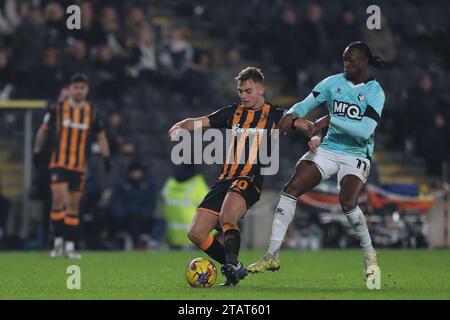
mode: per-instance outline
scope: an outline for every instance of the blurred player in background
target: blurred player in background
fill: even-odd
[[[384,63],[381,58],[372,55],[370,48],[363,42],[351,42],[343,53],[344,73],[333,75],[321,81],[304,100],[294,105],[281,120],[278,125],[281,133],[285,134],[295,119],[301,119],[312,109],[326,102],[330,118],[329,130],[322,143],[315,152],[309,151],[300,159],[290,179],[283,189],[274,217],[268,252],[262,259],[248,267],[248,272],[255,273],[278,270],[280,266],[278,255],[288,227],[294,217],[296,205],[299,197],[313,188],[322,181],[337,173],[340,204],[350,224],[359,238],[364,252],[364,280],[375,275],[377,268],[377,255],[371,243],[371,239],[364,215],[358,205],[358,199],[369,175],[371,158],[374,147],[374,131],[380,119],[385,99],[384,93],[379,83],[369,75],[368,65],[380,66]]]
[[[198,128],[225,128],[233,130],[231,143],[228,147],[227,158],[217,181],[198,207],[188,234],[189,239],[211,257],[223,265],[221,270],[227,279],[223,286],[234,286],[248,274],[245,268],[238,260],[240,245],[240,230],[237,224],[251,206],[259,200],[262,188],[263,178],[260,171],[261,167],[258,157],[258,151],[260,147],[259,139],[255,138],[251,144],[250,150],[245,151],[245,146],[250,144],[249,135],[261,132],[254,129],[267,130],[269,136],[283,115],[283,110],[265,101],[264,94],[265,90],[263,73],[258,69],[253,67],[248,67],[240,72],[236,78],[241,102],[220,109],[207,116],[186,119],[175,124],[169,131],[169,138],[176,137],[180,129],[194,130],[195,125],[199,124]],[[300,118],[295,125],[307,132],[309,128],[314,131],[314,124]],[[210,232],[217,227],[223,230],[224,244],[211,236]],[[239,129],[242,134],[235,141],[236,133]],[[239,162],[241,155],[245,156],[244,161]]]
[[[76,250],[77,231],[79,224],[79,204],[83,191],[85,179],[86,164],[92,140],[97,139],[100,149],[105,161],[105,168],[108,172],[111,168],[109,146],[99,116],[95,107],[86,99],[89,91],[89,85],[87,77],[81,74],[76,74],[69,80],[68,97],[49,107],[44,116],[42,124],[37,133],[34,150],[34,163],[38,164],[42,155],[42,148],[48,135],[52,142],[52,149],[49,167],[50,171],[52,198],[51,220],[54,231],[54,246],[50,257],[61,257],[65,250],[66,257],[78,259],[82,257]]]
[[[35,171],[34,172],[32,192],[30,196],[42,202],[43,206],[43,211],[45,216],[43,220],[45,224],[43,229],[44,233],[45,245],[47,245],[49,232],[50,222],[49,223],[52,203],[52,198],[50,185],[50,173],[49,164],[51,159],[52,147],[52,143],[51,139],[47,138],[41,147],[39,157],[35,157],[32,159],[36,162],[33,163]],[[64,84],[61,88],[56,102],[62,102],[69,97],[69,84]],[[49,105],[49,106],[55,103],[53,100]]]

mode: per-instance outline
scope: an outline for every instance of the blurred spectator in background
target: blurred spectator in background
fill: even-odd
[[[367,28],[363,28],[363,37],[364,41],[368,44],[372,51],[374,55],[379,56],[386,61],[391,62],[395,60],[397,56],[397,53],[395,36],[388,23],[387,19],[385,15],[381,15],[381,29],[375,29],[371,30]]]
[[[150,234],[152,234],[152,239],[159,240],[162,235],[161,228],[162,230],[161,220],[155,216],[156,196],[156,191],[155,186],[151,178],[147,175],[143,166],[138,162],[134,162],[130,164],[126,178],[116,184],[113,191],[111,203],[110,202],[112,216],[111,217],[114,228],[116,234],[123,233],[131,237],[134,248],[147,249],[150,242]]]
[[[328,33],[330,37],[328,61],[339,63],[339,67],[342,62],[340,58],[342,55],[342,44],[348,44],[354,41],[361,39],[362,35],[361,32],[361,28],[358,24],[356,20],[355,13],[352,6],[344,6],[339,16],[338,20],[328,24]]]
[[[96,79],[97,85],[96,96],[102,100],[102,105],[109,106],[119,104],[121,95],[123,94],[123,76],[124,70],[120,59],[113,56],[112,51],[109,46],[103,44],[98,46],[93,67],[95,68]]]
[[[110,48],[114,56],[120,56],[124,54],[122,46],[120,42],[120,30],[121,26],[119,18],[117,12],[116,8],[110,6],[106,6],[101,9],[100,21],[96,28],[95,38],[98,43],[103,43],[107,44]]]
[[[304,62],[307,66],[310,63],[317,63],[322,60],[327,50],[327,44],[328,42],[326,29],[322,21],[322,9],[320,5],[315,3],[312,3],[307,6],[306,15],[306,20],[300,24],[300,29],[303,35],[301,44],[304,48],[306,61]]]
[[[14,33],[15,29],[21,21],[21,14],[22,9],[20,3],[18,4],[16,0],[6,0],[0,2],[0,35],[5,36],[10,36]]]
[[[131,6],[128,10],[125,21],[125,26],[126,32],[136,38],[138,38],[141,30],[146,29],[150,29],[149,19],[146,17],[142,8],[138,6]]]
[[[77,39],[84,41],[89,49],[97,43],[96,35],[95,31],[94,14],[94,9],[93,4],[89,1],[84,1],[80,4],[81,14],[81,30],[71,30],[69,34]]]
[[[45,44],[55,47],[60,48],[64,47],[68,33],[65,20],[64,11],[61,5],[57,2],[51,2],[46,6],[45,11],[46,41]]]
[[[4,248],[5,247],[4,240],[6,233],[6,229],[9,213],[11,207],[11,203],[2,193],[2,189],[0,184],[0,250]]]
[[[224,96],[226,100],[233,99],[237,97],[237,89],[236,84],[233,80],[239,72],[241,70],[245,67],[245,62],[242,61],[240,49],[233,47],[231,48],[227,49],[223,64],[216,67],[216,74],[218,82],[218,87],[217,89],[219,94]]]
[[[432,179],[441,175],[442,166],[442,162],[448,156],[449,144],[449,134],[448,112],[446,109],[446,103],[442,100],[442,96],[438,93],[434,87],[431,73],[425,72],[421,76],[417,87],[412,88],[407,101],[403,107],[403,111],[400,117],[402,124],[400,127],[406,128],[406,136],[411,138],[416,148],[417,154],[425,158],[426,174],[432,177]]]
[[[12,44],[14,55],[14,59],[19,63],[19,67],[23,68],[26,70],[39,61],[44,49],[47,45],[47,31],[44,22],[42,18],[42,14],[38,7],[31,6],[13,35]]]
[[[193,58],[193,49],[190,43],[183,39],[183,35],[182,30],[178,27],[174,27],[170,29],[167,39],[163,42],[161,51],[159,54],[159,59],[163,72],[173,79],[179,79],[186,69],[191,65]]]
[[[215,82],[214,84],[215,76],[211,70],[212,56],[211,52],[204,50],[199,50],[195,52],[193,62],[182,75],[182,88],[189,101],[197,104],[199,103],[208,104],[213,103],[213,99],[215,95]]]
[[[226,32],[230,43],[241,45],[241,49],[245,57],[258,61],[264,60],[269,48],[268,44],[273,37],[272,31],[274,27],[272,13],[277,10],[278,4],[274,3],[268,6],[264,1],[247,1],[244,6],[240,6],[238,2],[230,6],[228,10],[217,5],[211,8],[219,13],[214,16],[214,24],[221,24],[220,28]],[[267,14],[269,11],[271,14]]]
[[[106,134],[108,138],[110,149],[111,154],[114,158],[120,152],[126,153],[130,153],[130,149],[135,149],[130,143],[126,141],[127,131],[123,124],[123,119],[121,113],[116,110],[111,112],[109,116],[108,122],[108,126],[106,128]]]
[[[159,66],[157,50],[157,45],[155,41],[155,37],[153,31],[147,27],[135,32],[137,33],[137,42],[133,49],[133,55],[137,57],[129,68],[129,72],[132,77],[144,82],[149,82],[154,84],[158,84],[160,78],[159,73]]]
[[[430,73],[424,72],[420,77],[418,83],[409,90],[408,98],[402,107],[402,113],[399,118],[402,123],[402,127],[405,128],[406,133],[405,135],[412,138],[419,154],[423,155],[419,142],[421,132],[426,127],[430,126],[433,122],[434,116],[439,108],[439,98],[433,87],[433,81]]]
[[[93,83],[96,84],[96,76],[94,67],[87,54],[87,50],[85,42],[81,40],[73,40],[68,43],[67,49],[68,54],[65,58],[63,66],[66,74],[71,75],[77,73],[81,73],[86,74]]]
[[[427,123],[423,131],[420,136],[420,143],[425,161],[427,178],[430,178],[432,184],[436,181],[440,181],[442,176],[442,170],[443,162],[448,159],[449,141],[449,124],[442,111],[436,110],[429,116],[433,119],[426,119],[431,123]],[[432,185],[435,187],[438,185]]]
[[[47,48],[43,54],[42,60],[36,65],[35,64],[33,74],[37,76],[26,81],[31,83],[29,85],[33,93],[34,98],[43,99],[52,99],[61,86],[65,79],[64,71],[59,61],[59,51],[55,48]]]
[[[13,93],[14,87],[18,80],[17,73],[10,62],[9,57],[8,51],[0,47],[0,100],[5,100],[10,99]]]
[[[280,14],[279,21],[275,23],[274,38],[274,44],[272,45],[275,63],[280,67],[282,72],[286,77],[286,82],[284,86],[284,91],[295,91],[297,79],[297,69],[305,64],[306,50],[304,43],[305,38],[302,30],[298,22],[297,14],[294,8],[290,7],[284,7]]]
[[[192,247],[192,243],[187,236],[189,228],[194,217],[198,206],[201,202],[204,196],[208,193],[209,189],[204,178],[201,174],[196,174],[194,165],[182,164],[174,167],[174,175],[166,180],[161,193],[163,201],[162,208],[164,215],[166,227],[166,240],[171,248],[181,248]]]

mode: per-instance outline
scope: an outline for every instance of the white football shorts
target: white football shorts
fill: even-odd
[[[324,180],[328,179],[337,172],[337,188],[340,189],[340,182],[345,175],[354,175],[361,179],[362,183],[366,183],[370,170],[370,161],[366,158],[360,158],[353,156],[336,153],[319,147],[315,153],[309,151],[303,155],[299,162],[303,160],[309,160],[316,164],[317,167],[321,173],[323,181]]]

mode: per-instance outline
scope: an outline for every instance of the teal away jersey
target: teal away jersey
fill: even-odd
[[[303,117],[312,109],[326,101],[328,111],[331,117],[328,132],[322,142],[321,147],[328,150],[342,154],[371,159],[374,148],[374,132],[377,125],[380,120],[385,100],[385,95],[380,85],[375,79],[371,78],[367,82],[355,85],[346,79],[343,72],[326,78],[316,85],[309,96],[302,101],[294,105],[288,112],[293,114],[296,117]]]

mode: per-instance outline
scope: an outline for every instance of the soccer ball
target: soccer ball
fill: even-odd
[[[202,288],[208,288],[212,286],[215,282],[217,277],[217,269],[213,262],[207,259],[201,258],[196,258],[189,263],[186,269],[185,274],[187,282],[189,283],[191,287]]]

